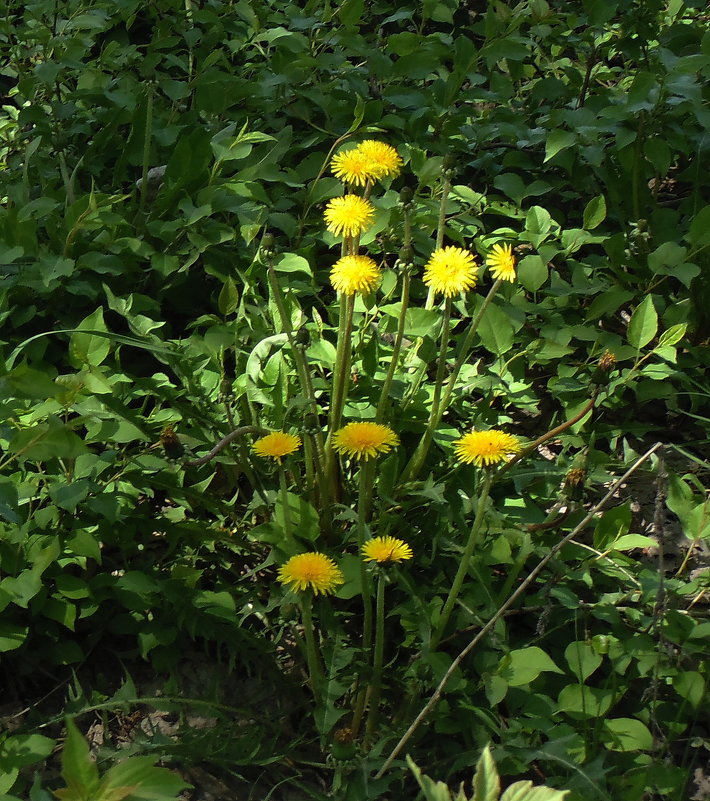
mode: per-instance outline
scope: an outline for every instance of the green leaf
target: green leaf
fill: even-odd
[[[544,235],[548,233],[552,224],[552,219],[548,211],[542,207],[538,206],[532,206],[527,212],[525,224],[525,230],[535,235]]]
[[[529,292],[534,292],[540,289],[548,280],[549,272],[546,262],[538,255],[529,255],[522,258],[518,265],[518,279],[521,285]]]
[[[514,336],[514,327],[506,313],[498,306],[491,304],[487,309],[482,318],[477,332],[484,347],[493,354],[500,355],[508,353],[512,347]]]
[[[611,548],[616,551],[624,551],[643,548],[656,547],[658,543],[651,538],[644,535],[636,534],[627,534],[621,536],[612,543]]]
[[[481,754],[476,766],[473,782],[474,795],[471,801],[497,801],[500,790],[500,782],[498,773],[495,762],[490,751],[489,745],[486,745]]]
[[[435,782],[427,776],[424,775],[407,753],[406,758],[407,763],[422,791],[426,801],[453,801],[448,788],[443,782]]]
[[[304,273],[310,277],[312,276],[312,270],[308,261],[302,256],[292,253],[284,253],[274,264],[274,269],[278,272],[291,273],[296,272],[300,272]]]
[[[98,788],[96,801],[117,801],[128,796],[134,801],[174,801],[182,790],[190,786],[168,769],[154,766],[155,757],[131,757],[115,765],[106,772]]]
[[[500,801],[563,801],[570,791],[566,790],[559,790],[543,786],[533,786],[531,781],[527,780],[516,782],[509,786],[501,797]]]
[[[79,479],[68,484],[54,484],[50,486],[49,491],[50,497],[55,504],[61,508],[73,513],[76,509],[77,505],[85,499],[88,493],[89,483],[86,479]]]
[[[614,697],[613,691],[591,687],[581,684],[572,684],[563,688],[558,697],[558,710],[572,714],[570,715],[575,718],[595,718],[603,716],[611,707]]]
[[[640,720],[628,718],[618,718],[603,721],[604,733],[603,738],[608,749],[615,751],[623,751],[650,750],[653,745],[653,738],[648,728]]]
[[[544,163],[550,160],[558,153],[574,145],[576,141],[575,133],[559,129],[554,129],[549,133],[546,141]]]
[[[669,328],[660,335],[657,348],[674,345],[684,338],[687,328],[687,323],[679,323]]]
[[[697,248],[710,243],[710,204],[699,211],[695,216],[691,224],[687,239]]]
[[[239,299],[239,294],[235,284],[231,277],[227,277],[218,296],[218,310],[224,317],[234,313],[238,307]]]
[[[109,338],[96,336],[92,333],[81,333],[97,331],[104,332],[108,331],[103,319],[103,309],[100,307],[80,322],[70,340],[69,347],[70,362],[76,367],[80,368],[85,365],[98,366],[105,360],[110,351],[111,344]]]
[[[591,230],[599,226],[606,216],[606,203],[604,195],[599,195],[591,200],[585,207],[583,215],[583,229]]]
[[[67,785],[64,795],[59,797],[82,799],[96,798],[96,794],[99,784],[99,775],[97,766],[91,757],[88,743],[82,736],[71,718],[67,716],[66,721],[67,734],[61,758],[62,768],[61,774]]]
[[[631,508],[627,502],[616,507],[613,507],[605,511],[599,519],[596,525],[593,539],[594,547],[600,550],[604,550],[609,547],[620,537],[628,532],[631,522]]]
[[[629,344],[639,350],[649,343],[656,334],[658,327],[658,316],[652,300],[651,295],[647,295],[644,299],[635,309],[628,326],[627,337]]]
[[[580,682],[584,682],[602,663],[602,658],[594,649],[591,643],[584,641],[573,641],[566,648],[564,654],[572,673],[578,678]]]
[[[0,621],[0,652],[10,651],[19,648],[24,642],[28,633],[28,627],[18,625],[8,621]]]
[[[534,646],[526,648],[515,650],[503,657],[497,672],[512,686],[520,686],[530,683],[543,672],[552,672],[559,673],[563,672],[541,648]]]
[[[705,698],[705,681],[702,675],[696,671],[683,671],[673,678],[673,686],[676,691],[683,698],[687,700],[694,709],[698,709]]]

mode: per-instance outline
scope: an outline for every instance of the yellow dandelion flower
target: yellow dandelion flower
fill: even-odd
[[[391,146],[376,140],[364,140],[355,150],[366,159],[370,170],[376,178],[393,177],[397,176],[401,170],[402,160],[396,150]]]
[[[381,281],[381,271],[374,260],[364,255],[346,255],[337,261],[331,270],[330,277],[331,283],[336,291],[349,295],[359,292],[366,294],[375,290]]]
[[[364,544],[361,549],[363,557],[365,561],[372,561],[380,563],[391,562],[398,562],[412,558],[413,554],[410,546],[402,540],[389,536],[372,538]]]
[[[336,177],[345,183],[357,186],[364,186],[378,177],[377,163],[372,161],[367,154],[357,147],[336,154],[331,161],[331,170]]]
[[[360,459],[374,458],[381,453],[386,453],[399,444],[398,436],[387,426],[371,422],[356,422],[348,424],[335,433],[333,440],[333,448],[341,454]]]
[[[272,432],[256,441],[252,446],[252,450],[259,456],[272,458],[281,464],[282,458],[298,450],[301,444],[301,440],[299,436],[282,432]]]
[[[358,236],[371,225],[374,217],[374,207],[369,201],[356,195],[350,194],[334,198],[328,202],[324,215],[328,231],[337,236],[341,235],[348,237]]]
[[[320,593],[325,594],[333,593],[337,586],[344,583],[344,576],[333,560],[324,554],[316,552],[311,552],[293,556],[279,569],[278,580],[282,583],[288,585],[295,591],[303,591],[311,589],[316,595]]]
[[[465,434],[454,443],[457,458],[463,463],[474,464],[479,467],[485,467],[507,461],[509,456],[520,452],[521,446],[517,438],[500,430],[491,429],[486,431],[475,431]]]
[[[511,282],[515,281],[516,277],[515,266],[515,258],[512,252],[512,246],[509,244],[494,244],[486,258],[486,264],[490,270],[493,278]]]
[[[426,266],[423,278],[425,284],[433,289],[435,293],[442,293],[447,297],[472,288],[476,285],[477,279],[476,267],[473,256],[469,251],[457,247],[449,246],[434,251]]]

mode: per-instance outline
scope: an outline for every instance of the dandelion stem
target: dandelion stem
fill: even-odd
[[[315,638],[312,616],[312,594],[309,592],[304,595],[301,605],[302,613],[302,619],[306,644],[307,658],[311,687],[317,704],[320,702],[323,679],[323,674]]]
[[[374,476],[375,459],[364,459],[360,465],[358,496],[358,551],[362,554],[362,547],[365,543],[367,531],[367,521],[369,517],[372,493],[372,483]],[[366,567],[365,559],[360,558],[360,567],[361,589],[363,603],[363,616],[362,649],[364,656],[370,652],[372,645],[373,613],[371,599],[372,591],[370,579]],[[352,731],[357,735],[364,711],[369,689],[363,686],[357,695],[353,715]]]
[[[375,621],[375,643],[374,648],[373,671],[370,684],[370,702],[366,728],[366,741],[370,742],[376,731],[379,713],[379,704],[381,693],[384,647],[384,630],[385,612],[384,603],[385,577],[384,570],[380,569],[377,584]]]
[[[444,172],[444,177],[442,187],[442,192],[439,210],[435,249],[436,251],[442,248],[444,239],[446,215],[446,208],[451,187],[451,181],[448,172]],[[425,306],[426,310],[434,307],[435,295],[434,288],[430,287]]]
[[[443,413],[443,409],[440,410],[442,389],[446,364],[446,358],[450,337],[450,323],[452,302],[451,298],[447,297],[445,303],[442,323],[440,349],[434,388],[429,419],[423,436],[410,460],[402,474],[401,481],[405,482],[415,477],[421,469],[432,441],[437,426]]]
[[[486,505],[494,473],[487,468],[484,472],[484,480],[480,493],[476,513],[469,537],[463,553],[460,559],[458,569],[430,642],[430,649],[435,650],[444,632],[461,589],[469,568],[469,564],[479,540],[479,535],[485,515]]]
[[[280,491],[282,502],[284,529],[284,533],[287,538],[291,538],[292,528],[289,504],[285,467],[282,463],[279,467],[279,477]]]

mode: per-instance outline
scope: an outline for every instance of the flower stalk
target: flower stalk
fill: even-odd
[[[382,678],[384,651],[384,635],[385,611],[384,600],[386,579],[384,570],[380,568],[377,580],[375,621],[375,640],[374,645],[373,668],[369,691],[369,708],[366,726],[366,743],[371,741],[377,729],[382,683]]]
[[[430,650],[435,650],[445,630],[466,576],[468,572],[470,560],[479,541],[479,536],[485,516],[486,506],[494,475],[492,469],[483,469],[483,485],[480,492],[476,513],[465,549],[460,559],[458,569],[430,641]]]

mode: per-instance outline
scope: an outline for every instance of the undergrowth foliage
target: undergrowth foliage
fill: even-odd
[[[698,3],[622,0],[605,3],[404,3],[160,3],[10,2],[1,23],[0,226],[3,337],[0,382],[0,649],[3,672],[15,706],[0,744],[0,793],[4,798],[109,797],[173,797],[186,784],[155,765],[156,753],[179,769],[196,762],[231,780],[286,786],[313,798],[372,799],[413,795],[412,770],[427,799],[453,795],[416,769],[457,784],[477,767],[473,798],[504,798],[686,799],[698,789],[707,750],[706,572],[698,554],[707,541],[707,279],[710,201],[706,171],[710,34]],[[51,761],[65,715],[104,715],[157,709],[186,716],[197,706],[215,717],[205,731],[139,737],[114,767],[94,765],[80,733],[68,718],[62,781]],[[201,696],[184,686],[184,657],[197,654],[226,678]],[[149,667],[165,683],[162,692],[138,691],[129,675]],[[632,501],[639,485],[653,486],[640,511]],[[672,518],[683,531],[680,549],[669,532]]]

